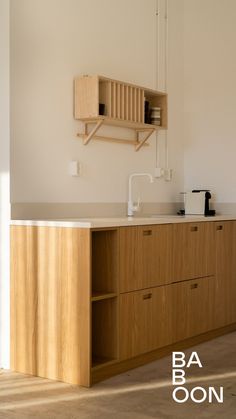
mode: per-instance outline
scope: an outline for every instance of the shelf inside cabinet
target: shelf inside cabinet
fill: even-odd
[[[157,130],[167,128],[167,94],[150,89],[100,76],[83,76],[75,79],[75,89],[74,112],[75,118],[84,122],[85,130],[77,134],[83,141],[84,145],[88,144],[92,139],[134,145],[136,152],[143,146],[147,144],[148,138]],[[111,125],[131,129],[135,131],[134,139],[130,140],[114,137],[108,137],[97,133],[102,125]],[[160,125],[145,123],[145,116],[144,101],[148,102],[150,107],[156,107],[160,108]],[[91,129],[88,128],[92,125]]]
[[[167,95],[165,94],[157,94],[149,90],[145,90],[145,100],[148,102],[150,111],[153,108],[160,108],[160,125],[156,125],[156,129],[167,129]],[[152,127],[155,124],[151,124]]]
[[[92,302],[104,300],[112,298],[114,298],[118,295],[115,293],[106,293],[102,291],[93,291],[91,301],[92,299]]]
[[[93,369],[105,366],[106,365],[111,364],[117,361],[115,360],[117,359],[105,357],[99,357],[95,355],[92,358],[92,367]]]

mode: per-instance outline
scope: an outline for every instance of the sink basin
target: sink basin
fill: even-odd
[[[149,215],[130,217],[125,216],[123,217],[91,217],[71,218],[61,219],[56,221],[77,223],[86,224],[87,226],[94,227],[104,226],[105,227],[113,226],[136,225],[148,225],[155,224],[170,223],[178,220],[179,222],[180,217],[176,215],[151,214]]]
[[[65,218],[67,219],[66,220],[73,222],[90,222],[88,221],[102,222],[106,223],[107,222],[122,222],[126,221],[133,222],[136,220],[142,220],[147,221],[151,219],[166,219],[179,218],[179,216],[177,215],[171,215],[147,214],[145,215],[141,216],[127,217],[109,217],[111,216],[103,217],[91,217],[71,218]],[[65,219],[62,219],[60,220],[64,222]]]

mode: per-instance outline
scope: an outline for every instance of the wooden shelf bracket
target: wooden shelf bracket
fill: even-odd
[[[92,138],[96,133],[99,128],[103,123],[103,122],[102,118],[101,120],[95,121],[95,126],[89,134],[88,135],[87,129],[87,125],[89,124],[85,123],[85,137],[82,144],[87,145]],[[90,123],[93,122],[92,120]]]
[[[96,135],[97,132],[100,127],[105,123],[103,119],[95,120],[90,119],[92,120],[86,121],[84,122],[85,126],[85,130],[84,133],[78,133],[77,136],[82,138],[83,140],[83,144],[86,145],[93,139],[93,140],[97,140],[111,142],[127,144],[131,144],[135,147],[135,151],[139,151],[141,147],[150,145],[147,142],[148,139],[155,130],[155,128],[130,128],[128,129],[133,129],[136,133],[136,138],[135,138],[131,140],[105,136],[106,135]],[[91,131],[92,132],[88,132],[88,126],[91,124],[95,124],[95,125]],[[139,134],[141,133],[145,133],[144,138],[140,139]]]
[[[135,147],[135,151],[139,151],[142,146],[145,145],[145,144],[148,139],[152,134],[155,130],[155,128],[148,128],[144,129],[136,129],[137,139],[137,143]],[[139,136],[140,132],[145,132],[146,134],[142,140],[139,139]]]

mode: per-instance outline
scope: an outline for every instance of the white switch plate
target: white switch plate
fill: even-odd
[[[160,167],[156,167],[154,170],[154,176],[155,178],[159,178],[163,176],[164,172],[164,169]]]
[[[71,161],[69,164],[69,175],[72,176],[78,176],[76,177],[80,176],[81,166],[80,168],[80,163],[77,161]]]

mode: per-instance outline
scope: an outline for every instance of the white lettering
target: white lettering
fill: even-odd
[[[212,394],[214,394],[215,398],[218,402],[219,403],[223,403],[223,387],[220,387],[220,394],[218,395],[214,387],[209,387],[209,403],[212,403]]]
[[[196,387],[191,390],[190,395],[191,400],[195,402],[196,403],[201,403],[206,400],[207,396],[207,393],[205,389],[201,387]],[[203,394],[202,398],[201,399],[197,399],[195,396],[195,392],[202,392]]]
[[[172,364],[173,368],[184,367],[186,365],[185,358],[185,354],[182,352],[173,352],[172,355]]]
[[[189,368],[189,366],[193,365],[191,364],[197,364],[201,369],[202,367],[202,365],[197,353],[198,352],[192,352],[191,356],[190,357],[186,367]]]
[[[178,403],[183,403],[187,401],[189,397],[189,394],[188,390],[184,387],[176,387],[173,392],[172,395],[174,400]],[[180,391],[183,391],[185,393],[185,397],[182,399],[177,398],[176,394],[178,394],[176,393]]]
[[[186,380],[185,379],[185,371],[181,369],[173,369],[172,372],[172,384],[174,385],[178,385],[185,384]]]
[[[172,382],[173,386],[177,386],[173,391],[172,396],[174,401],[178,403],[185,403],[189,398],[195,403],[204,403],[207,399],[209,403],[213,403],[213,400],[219,403],[223,403],[223,387],[219,387],[217,390],[215,387],[209,387],[206,389],[199,386],[195,387],[188,391],[184,386],[186,382],[186,373],[184,367],[188,368],[193,365],[197,365],[199,368],[203,368],[203,366],[197,353],[198,352],[192,352],[187,362],[184,352],[172,352]]]

